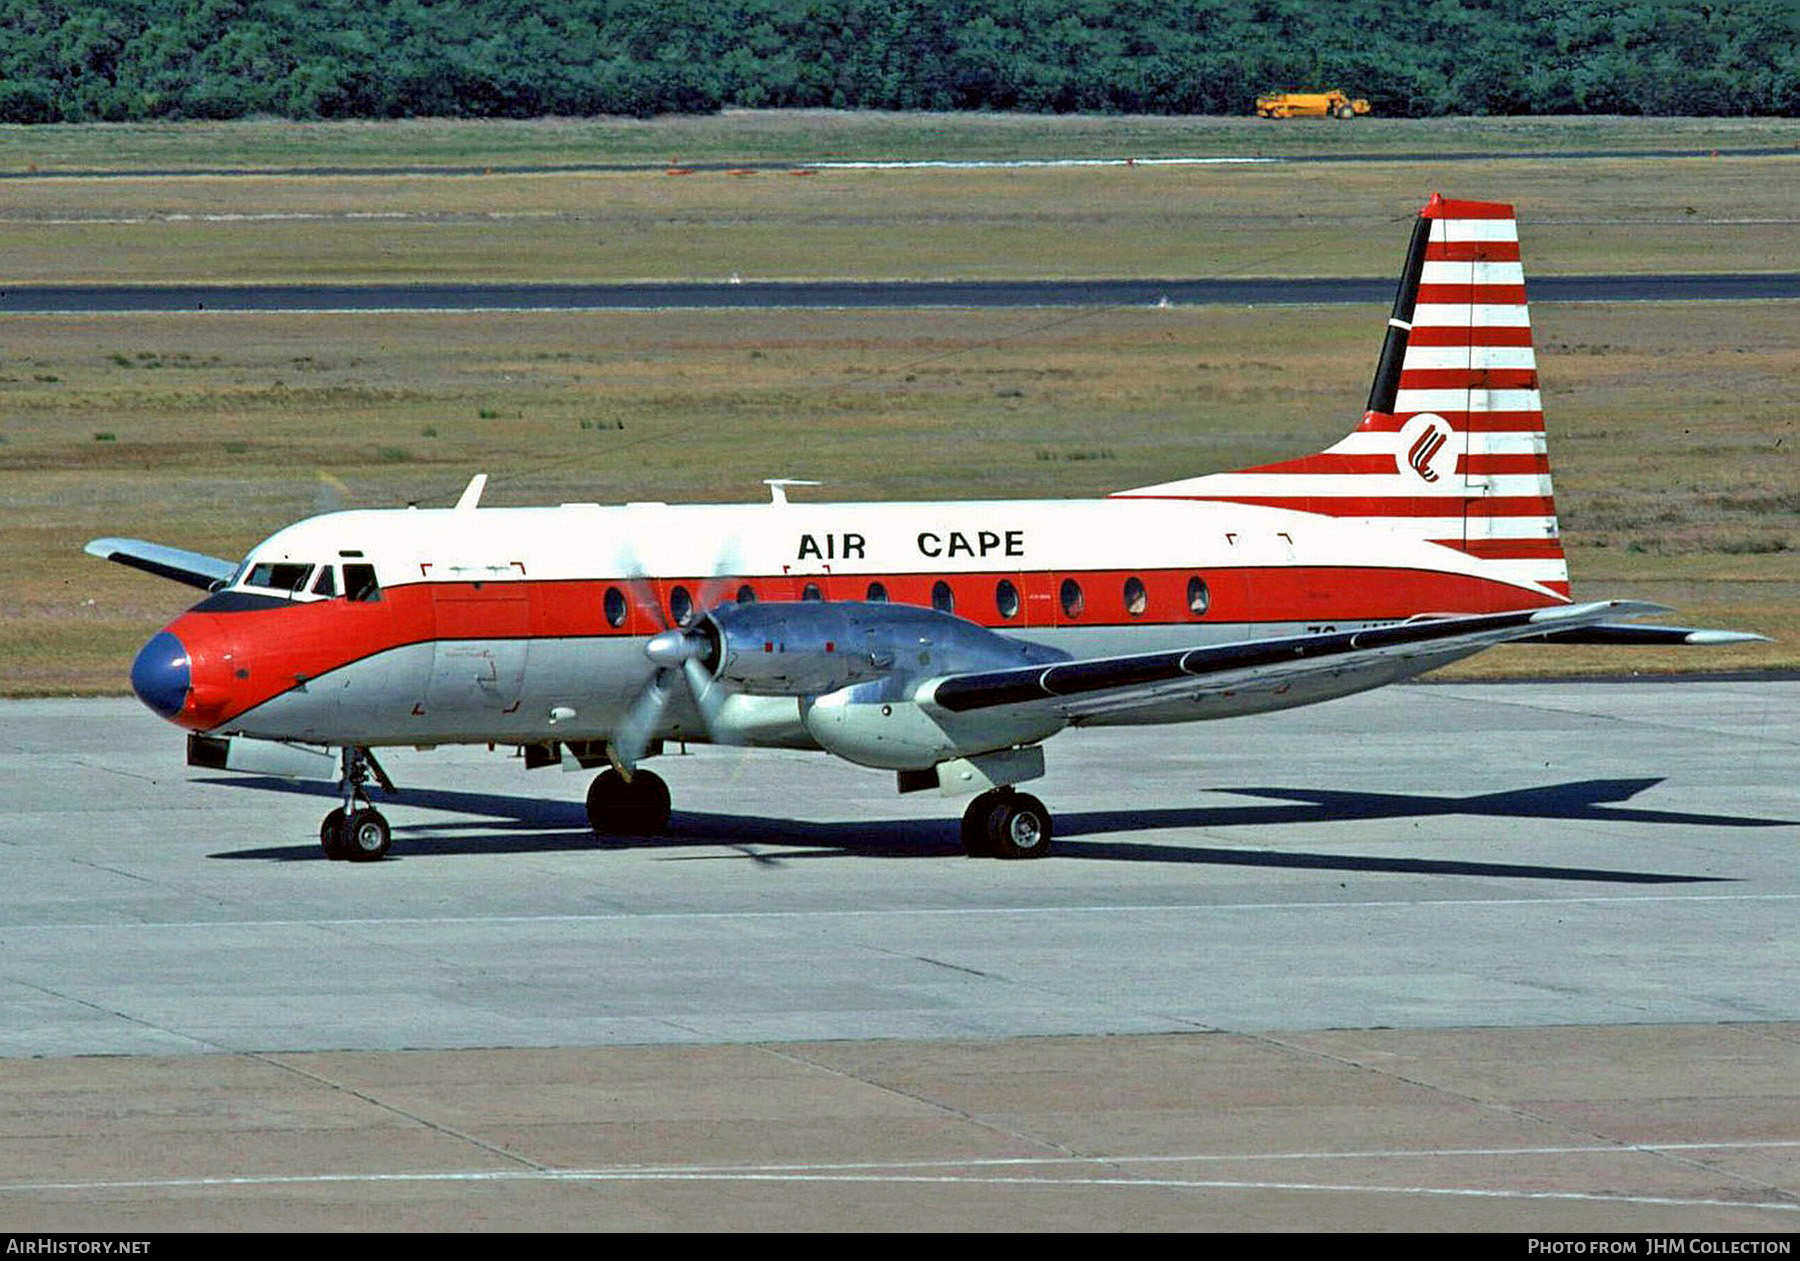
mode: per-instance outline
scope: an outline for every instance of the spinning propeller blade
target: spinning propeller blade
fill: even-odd
[[[633,700],[610,742],[614,759],[626,773],[636,766],[661,728],[680,676],[686,683],[709,739],[716,729],[715,719],[726,696],[699,661],[710,644],[705,634],[686,625],[673,625],[639,555],[627,545],[620,551],[623,582],[631,592],[636,606],[646,612],[660,629],[645,645],[646,655],[656,668],[640,693]],[[715,557],[711,574],[702,580],[694,596],[693,613],[696,618],[709,609],[736,598],[733,571],[738,567],[735,547],[729,544]]]

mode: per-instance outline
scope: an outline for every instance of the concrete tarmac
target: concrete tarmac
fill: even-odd
[[[671,837],[596,846],[581,816],[584,781],[476,749],[393,755],[395,856],[371,866],[326,862],[316,844],[327,790],[188,770],[179,734],[126,700],[0,703],[0,1057],[0,1177],[0,1217],[10,1228],[1185,1227],[1792,1230],[1800,1207],[1799,682],[1410,685],[1282,715],[1189,727],[1068,733],[1049,744],[1050,777],[1032,788],[1058,813],[1058,853],[1035,864],[965,859],[955,840],[960,801],[894,794],[887,777],[810,755],[707,749],[658,761],[677,803]]]

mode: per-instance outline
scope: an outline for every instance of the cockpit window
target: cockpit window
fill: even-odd
[[[312,593],[322,597],[334,597],[337,593],[334,568],[328,564],[320,567],[319,575],[312,588]]]
[[[372,602],[381,600],[380,589],[376,579],[374,566],[366,564],[347,563],[343,565],[345,593],[352,602]]]
[[[291,593],[303,590],[313,571],[313,566],[305,564],[265,562],[253,565],[245,581],[246,585]]]

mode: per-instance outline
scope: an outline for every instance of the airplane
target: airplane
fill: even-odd
[[[482,474],[452,508],[338,511],[275,532],[238,563],[136,539],[94,539],[86,552],[205,590],[207,596],[147,641],[130,668],[131,687],[149,709],[187,730],[190,765],[337,781],[342,801],[320,824],[320,845],[331,859],[376,861],[390,852],[391,828],[368,794],[370,778],[392,792],[376,748],[469,743],[516,747],[528,768],[598,769],[586,797],[596,835],[647,835],[669,826],[668,786],[643,764],[672,741],[814,750],[895,774],[898,791],[971,795],[960,830],[968,854],[1025,860],[1050,852],[1054,818],[1040,800],[1016,787],[1045,774],[1044,742],[1067,727],[1175,723],[1252,715],[1330,700],[1413,677],[1503,642],[1715,645],[1765,637],[1632,621],[1670,610],[1632,601],[1574,602],[1560,536],[1513,207],[1432,196],[1415,222],[1364,414],[1352,432],[1326,450],[1289,461],[1165,482],[1088,500],[814,503],[790,501],[790,479],[771,480],[769,503],[481,508]]]

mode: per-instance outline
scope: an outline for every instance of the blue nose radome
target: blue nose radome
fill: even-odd
[[[146,706],[164,718],[173,719],[184,708],[191,681],[189,651],[175,635],[163,630],[149,640],[137,656],[131,669],[130,676],[133,691]]]

